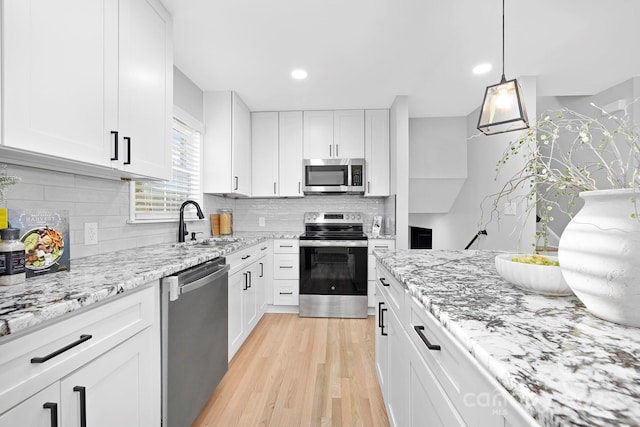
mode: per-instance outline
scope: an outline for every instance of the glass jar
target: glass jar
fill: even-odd
[[[220,228],[219,226],[220,231],[220,235],[229,235],[233,234],[233,209],[219,209],[218,211],[220,218],[219,217]]]
[[[13,285],[22,283],[26,280],[25,261],[25,246],[19,239],[20,229],[6,228],[0,230],[0,261],[0,285]]]

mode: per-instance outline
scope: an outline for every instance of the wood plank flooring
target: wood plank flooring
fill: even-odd
[[[260,426],[296,427],[301,426],[364,427],[389,425],[375,369],[374,318],[354,319],[300,318],[297,314],[266,314],[232,360],[225,376],[192,427],[233,426],[249,427]]]

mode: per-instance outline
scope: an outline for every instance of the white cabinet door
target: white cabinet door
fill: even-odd
[[[381,292],[377,292],[376,328],[375,341],[375,356],[376,370],[384,401],[388,402],[389,398],[388,393],[388,335],[382,322],[384,314],[388,312],[388,305],[386,304],[386,300]],[[384,309],[387,310],[386,312],[381,311]]]
[[[60,383],[62,415],[62,426],[69,427],[85,425],[95,427],[128,426],[132,427],[152,426],[159,418],[158,414],[154,414],[149,410],[155,407],[153,400],[158,394],[159,384],[152,379],[157,375],[153,361],[153,352],[157,353],[160,349],[153,346],[153,333],[151,328],[148,328],[66,377]]]
[[[117,39],[117,2],[106,0],[62,0],[53,2],[47,0],[3,1],[2,21],[3,29],[2,63],[3,71],[3,145],[10,147],[109,167],[113,140],[110,130],[117,130],[117,70],[118,62]]]
[[[249,109],[234,91],[232,102],[232,160],[233,192],[243,195],[251,195],[251,118]]]
[[[389,110],[365,110],[365,148],[366,172],[365,170],[366,183],[365,196],[389,196],[390,168],[389,125]]]
[[[260,285],[258,275],[258,270],[257,263],[252,263],[246,271],[246,284],[242,298],[243,298],[244,327],[246,332],[243,341],[245,340],[258,322],[259,318],[257,299],[257,289]]]
[[[391,425],[399,427],[407,425],[406,420],[408,405],[406,394],[409,379],[408,376],[407,341],[408,339],[405,334],[399,321],[392,308],[385,304],[385,308],[389,310],[384,312],[382,324],[388,336],[388,378],[387,382],[388,392],[388,398],[387,402],[388,414]]]
[[[251,114],[251,130],[252,182],[252,197],[274,197],[279,195],[278,186],[282,186],[283,182],[279,181],[279,152],[278,148],[279,138],[279,114],[276,112],[259,112]]]
[[[10,410],[0,415],[0,427],[15,427],[19,426],[38,427],[51,427],[55,425],[60,425],[60,416],[61,412],[60,403],[60,382],[55,383],[29,398]]]
[[[167,180],[171,178],[171,120],[173,100],[172,91],[173,68],[172,49],[172,26],[170,16],[160,7],[146,0],[128,0],[120,2],[120,26],[119,49],[120,54],[119,93],[119,110],[122,165],[123,170],[137,175],[148,176]]]
[[[326,159],[334,157],[333,138],[334,138],[333,123],[333,111],[304,111],[304,159]]]
[[[304,141],[303,138],[303,113],[299,111],[293,112],[279,112],[279,196],[284,197],[302,197],[303,152]]]
[[[333,158],[364,158],[365,154],[364,139],[365,141],[365,119],[364,110],[340,110],[334,111],[333,122],[334,136],[333,141],[334,145],[333,154]]]
[[[245,196],[249,196],[251,189],[251,116],[248,108],[236,94],[230,91],[205,92],[204,100],[205,128],[203,151],[203,192],[215,194],[231,194]]]
[[[404,358],[408,358],[409,366],[409,410],[408,414],[409,420],[405,420],[407,426],[416,427],[427,426],[440,427],[451,427],[467,425],[447,396],[433,372],[411,344]]]
[[[230,361],[241,345],[244,339],[245,330],[243,298],[248,278],[245,271],[240,271],[229,276],[228,303],[228,311],[229,315],[228,322],[228,360]]]

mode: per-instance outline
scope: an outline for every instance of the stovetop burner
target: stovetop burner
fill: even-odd
[[[308,212],[304,214],[305,231],[300,238],[302,240],[368,240],[363,230],[364,216],[361,212],[345,212],[341,213],[331,212]]]

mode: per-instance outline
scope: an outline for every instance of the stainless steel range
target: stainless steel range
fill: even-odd
[[[364,214],[356,212],[309,212],[304,214],[305,232],[300,238],[300,270],[299,311],[300,317],[324,317],[367,318],[367,237],[363,230]]]

